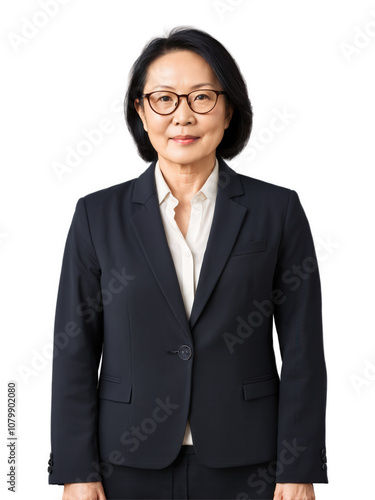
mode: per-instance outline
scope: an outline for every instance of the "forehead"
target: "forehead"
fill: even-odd
[[[146,78],[145,87],[148,92],[159,86],[167,86],[173,89],[185,90],[192,88],[198,84],[205,83],[214,87],[218,86],[219,82],[212,68],[206,60],[201,56],[191,51],[184,50],[182,51],[172,52],[159,57],[151,63],[148,69]]]

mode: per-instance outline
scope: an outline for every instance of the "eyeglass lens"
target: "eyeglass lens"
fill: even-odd
[[[215,105],[217,98],[217,96],[215,92],[208,90],[199,90],[190,94],[188,98],[191,109],[199,113],[204,113],[210,111]],[[178,102],[178,98],[176,94],[166,91],[153,92],[149,97],[151,107],[157,112],[163,114],[171,113],[177,106]]]

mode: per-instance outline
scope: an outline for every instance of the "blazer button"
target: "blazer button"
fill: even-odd
[[[50,466],[48,466],[48,472],[51,473],[52,473],[52,467]]]
[[[190,347],[186,345],[183,345],[179,348],[178,353],[179,357],[184,360],[188,360],[191,356],[191,349]]]
[[[327,457],[325,456],[324,455],[321,459],[323,463],[326,463],[327,461]]]
[[[326,449],[324,446],[321,450],[321,454],[322,456],[326,455]]]
[[[324,471],[327,470],[327,464],[325,463],[323,463],[321,467]]]

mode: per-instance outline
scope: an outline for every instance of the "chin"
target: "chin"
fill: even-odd
[[[207,150],[198,152],[199,151],[193,151],[192,149],[188,150],[183,151],[170,153],[165,155],[161,154],[167,161],[175,163],[184,164],[199,162],[203,160],[208,157],[211,153],[211,151],[207,152]],[[215,152],[215,149],[211,150]]]
[[[160,155],[162,156],[169,162],[181,164],[185,164],[192,163],[199,161],[203,159],[205,155],[193,154],[190,152],[185,151],[187,152],[182,152],[179,154]]]

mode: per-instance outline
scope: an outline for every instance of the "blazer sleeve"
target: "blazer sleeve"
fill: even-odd
[[[308,221],[296,192],[291,190],[285,217],[274,280],[274,291],[278,297],[274,311],[274,319],[279,341],[282,363],[280,379],[278,426],[276,483],[328,483],[326,457],[325,432],[325,424],[327,377],[323,343],[321,289],[319,272],[313,240]]]
[[[73,482],[87,482],[100,481],[97,433],[97,393],[98,371],[101,356],[103,334],[101,288],[101,271],[91,236],[84,198],[80,198],[77,203],[65,245],[58,291],[55,317],[52,378],[51,419],[51,450],[48,470],[49,474],[49,484],[63,484]]]

